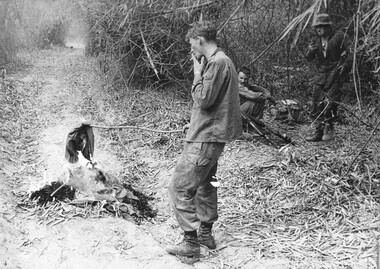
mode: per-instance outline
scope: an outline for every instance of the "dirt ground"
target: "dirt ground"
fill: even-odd
[[[73,126],[82,120],[78,105],[81,101],[82,91],[92,87],[98,87],[97,75],[92,69],[94,61],[84,59],[84,51],[73,49],[57,49],[26,56],[26,60],[33,65],[21,73],[12,74],[6,79],[16,81],[17,86],[12,90],[28,98],[19,112],[22,120],[19,127],[19,134],[8,134],[9,143],[2,146],[2,154],[10,153],[9,161],[2,171],[7,171],[2,174],[0,204],[1,220],[0,245],[1,268],[187,268],[178,259],[165,253],[164,248],[156,240],[140,227],[122,218],[111,217],[101,218],[92,217],[86,218],[74,218],[55,225],[40,224],[38,219],[33,213],[18,206],[18,196],[22,196],[31,189],[37,189],[64,174],[64,147],[67,134]],[[109,142],[96,135],[96,158],[106,170],[118,175],[122,167],[116,157],[109,148]]]
[[[84,119],[91,120],[91,116],[83,108],[84,99],[90,95],[95,99],[97,94],[101,94],[104,86],[100,75],[96,70],[97,64],[96,60],[84,57],[84,49],[54,48],[55,49],[26,54],[22,56],[28,67],[10,75],[7,79],[15,84],[10,93],[2,93],[7,102],[14,102],[17,109],[9,109],[9,119],[17,118],[17,121],[8,120],[7,127],[2,128],[2,138],[0,152],[3,161],[1,165],[0,198],[0,268],[7,268],[192,268],[295,268],[292,258],[267,259],[244,244],[238,244],[238,238],[224,230],[222,222],[215,224],[215,236],[218,243],[218,250],[209,252],[203,248],[201,260],[193,265],[186,265],[164,251],[167,244],[178,242],[181,238],[181,234],[170,209],[167,188],[176,158],[160,159],[156,152],[151,152],[147,149],[135,149],[145,166],[149,167],[156,182],[149,189],[155,189],[156,205],[159,210],[157,218],[138,225],[132,221],[105,214],[98,216],[94,214],[80,215],[50,221],[42,221],[33,209],[23,206],[22,201],[31,189],[37,189],[58,178],[64,174],[64,148],[66,137],[71,128]],[[128,174],[126,163],[115,149],[112,142],[104,132],[95,129],[95,153],[96,159],[106,171],[117,177],[124,177]],[[266,162],[272,159],[270,148],[265,156],[258,152],[260,158],[255,157],[254,147],[245,144],[241,147],[233,143],[227,147],[221,161],[221,166],[226,162],[236,161],[236,165],[249,166],[256,162]],[[121,116],[109,107],[98,107],[97,109],[107,109],[107,120],[111,121]],[[319,267],[316,261],[313,268],[327,268],[325,263]]]
[[[65,161],[63,153],[66,137],[71,128],[83,119],[80,109],[84,90],[100,90],[102,85],[96,70],[96,61],[92,59],[85,59],[83,50],[58,48],[25,55],[23,60],[30,65],[28,69],[10,75],[7,79],[16,85],[12,90],[19,99],[21,111],[16,112],[21,119],[16,127],[19,133],[8,133],[3,129],[2,137],[7,139],[3,141],[1,154],[7,162],[2,165],[2,178],[0,185],[2,194],[0,198],[1,222],[0,246],[1,268],[186,268],[190,267],[165,252],[165,232],[174,234],[170,224],[166,223],[153,227],[138,226],[132,222],[112,216],[99,218],[92,216],[88,218],[77,217],[58,223],[42,224],[33,211],[19,206],[20,199],[27,193],[40,188],[63,175]],[[116,176],[122,172],[122,166],[111,147],[109,141],[96,132],[96,159],[105,170]],[[196,268],[213,268],[201,262],[195,265]],[[161,192],[165,193],[167,188],[163,184]],[[149,233],[157,229],[154,237]],[[155,237],[162,239],[160,243]]]

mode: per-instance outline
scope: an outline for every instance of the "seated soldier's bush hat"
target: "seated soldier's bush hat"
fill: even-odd
[[[332,21],[330,19],[329,15],[324,13],[317,15],[313,24],[314,27],[318,26],[327,25],[332,25]]]

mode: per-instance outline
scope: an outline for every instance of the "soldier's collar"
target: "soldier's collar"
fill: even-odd
[[[219,48],[215,48],[217,49],[211,54],[210,58],[214,56],[215,56],[216,53],[222,50],[218,47]]]

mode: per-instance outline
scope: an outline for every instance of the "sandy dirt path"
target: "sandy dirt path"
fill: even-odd
[[[101,85],[98,74],[94,70],[94,61],[85,57],[83,50],[58,48],[32,54],[25,56],[31,65],[26,71],[12,75],[11,79],[17,81],[15,90],[28,96],[29,113],[19,116],[24,118],[24,122],[32,122],[33,130],[28,130],[20,124],[19,137],[15,137],[12,143],[19,145],[20,150],[11,158],[14,162],[8,170],[0,184],[0,190],[4,193],[0,197],[0,246],[0,268],[50,268],[189,268],[173,256],[167,254],[162,246],[140,226],[121,218],[111,217],[77,217],[54,224],[40,223],[34,214],[18,206],[16,197],[28,190],[52,181],[64,173],[64,147],[67,134],[72,127],[83,119],[81,108],[83,93]],[[106,170],[117,176],[121,167],[116,157],[109,149],[109,141],[103,138],[95,130],[96,144],[96,158]],[[27,144],[22,132],[31,134]],[[199,265],[198,268],[206,268]]]

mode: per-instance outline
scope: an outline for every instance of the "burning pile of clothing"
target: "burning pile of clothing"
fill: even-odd
[[[157,211],[153,209],[149,202],[154,199],[133,188],[131,185],[122,183],[115,177],[106,172],[93,160],[94,146],[94,137],[91,125],[83,122],[81,125],[73,129],[68,135],[66,143],[65,157],[68,162],[66,166],[66,172],[56,180],[38,190],[34,191],[30,194],[30,199],[36,201],[39,205],[44,205],[50,202],[59,201],[65,202],[76,205],[90,204],[95,204],[101,202],[105,203],[104,208],[111,212],[126,218],[130,216],[138,218],[144,218],[148,219],[156,216]],[[84,165],[79,163],[80,153],[88,162]]]

